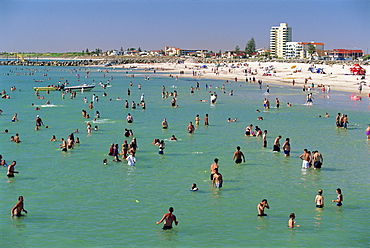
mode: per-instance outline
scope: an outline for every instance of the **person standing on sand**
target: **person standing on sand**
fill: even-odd
[[[18,202],[11,210],[11,217],[18,216],[16,217],[21,217],[22,215],[21,213],[22,211],[26,213],[26,214],[28,213],[24,208],[24,200],[23,196],[19,196],[18,198]]]
[[[263,199],[257,206],[258,216],[266,216],[268,215],[264,213],[264,209],[267,208],[269,209],[270,208],[267,202],[267,199]]]
[[[280,145],[279,140],[282,138],[280,134],[275,140],[274,143],[273,147],[273,151],[278,152],[280,152]]]
[[[286,138],[286,140],[282,146],[284,152],[284,156],[286,157],[290,156],[290,148],[291,150],[290,143],[290,139],[288,138]]]
[[[315,198],[316,208],[323,208],[324,206],[324,197],[322,196],[323,190],[320,189],[318,192],[318,194]]]
[[[233,161],[235,158],[235,163],[238,164],[240,164],[242,161],[242,157],[245,164],[245,157],[243,153],[243,152],[240,151],[240,146],[237,146],[232,159]]]
[[[169,212],[163,215],[162,219],[156,222],[157,225],[163,222],[164,220],[164,225],[162,229],[165,230],[172,229],[172,223],[174,222],[177,227],[179,221],[177,221],[176,217],[173,213],[174,211],[173,207],[170,207],[169,210]]]

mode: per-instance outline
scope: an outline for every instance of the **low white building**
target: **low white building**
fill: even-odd
[[[310,58],[310,56],[308,52],[309,46],[312,45],[315,47],[315,51],[324,51],[324,43],[310,42],[287,42],[286,44],[286,48],[285,57],[283,58],[292,59],[301,59]]]
[[[170,56],[177,56],[181,55],[181,52],[179,48],[174,47],[170,47],[166,46],[164,50],[165,54],[165,55]]]

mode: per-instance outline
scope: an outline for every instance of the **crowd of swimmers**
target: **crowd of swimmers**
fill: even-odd
[[[108,155],[112,156],[114,161],[126,160],[128,165],[132,166],[136,164],[136,159],[135,155],[138,147],[136,137],[129,143],[125,139],[119,152],[119,145],[112,142]],[[323,156],[317,151],[313,151],[312,154],[305,148],[304,153],[299,156],[303,161],[302,167],[306,169],[312,166],[316,169],[320,169],[323,162]],[[212,187],[218,188],[222,188],[223,184],[223,176],[219,171],[218,158],[214,158],[214,162],[210,167],[210,178]],[[178,224],[177,217],[173,214],[174,210],[171,206],[168,211],[156,224],[164,222],[164,229],[172,229],[172,223]],[[267,130],[262,131],[257,125],[253,132],[253,125],[246,127],[245,136],[262,136],[263,140],[263,147],[267,147]],[[80,142],[78,138],[74,139],[74,133],[70,133],[66,142],[62,137],[60,147],[64,152],[68,149],[73,149],[75,144]],[[24,208],[24,198],[19,195],[18,202],[11,210],[11,216],[21,216],[22,212],[28,213]],[[0,154],[0,165],[8,167],[7,176],[9,179],[19,172],[14,170],[17,161],[14,161],[8,166]],[[178,107],[177,102],[177,91],[169,93],[166,91],[165,86],[162,86],[162,98],[167,98],[171,95],[171,107]],[[245,156],[238,145],[232,158],[237,165],[246,161]],[[265,213],[265,208],[270,209],[267,199],[263,199],[257,206],[258,216],[267,216]],[[324,198],[322,195],[323,191],[319,190],[315,200],[316,208],[324,208]],[[337,126],[347,128],[348,118],[344,113],[341,117],[338,112],[337,122]],[[164,140],[156,139],[152,143],[158,147],[158,153],[163,155],[165,147]],[[282,146],[285,156],[290,156],[290,139],[287,138]],[[338,195],[336,200],[332,200],[337,206],[341,206],[343,201],[343,196],[339,187],[336,191]],[[132,101],[131,108],[133,109],[140,105],[145,110],[145,104],[144,95],[142,93],[139,105]],[[280,144],[279,142],[282,137],[279,135],[275,140],[273,146],[273,151],[280,152]],[[291,213],[289,217],[288,226],[293,227],[297,226],[295,220],[295,214]],[[210,93],[210,103],[215,104],[218,96],[216,92]],[[36,116],[36,130],[44,124],[39,115]],[[190,122],[186,130],[190,134],[194,133],[195,129],[193,122]],[[93,103],[98,101],[98,97],[94,93],[92,101],[89,104],[89,110],[94,108]],[[266,97],[264,100],[264,108],[269,110],[270,106],[269,100]],[[126,129],[125,132],[126,137],[133,136],[132,129]],[[168,129],[168,123],[165,118],[162,122],[162,129]],[[126,118],[127,123],[133,123],[133,118],[129,113]],[[194,121],[196,126],[200,123],[201,118],[197,114]],[[82,115],[85,119],[90,117],[86,110],[82,110]],[[20,142],[18,133],[12,139],[16,144]],[[197,87],[191,87],[191,95],[195,90],[199,90],[199,84],[197,81]],[[190,191],[198,191],[197,185],[193,183]],[[209,125],[208,114],[204,118],[204,125]],[[15,113],[11,122],[17,122],[19,117]],[[366,131],[366,135],[370,140],[370,124]],[[280,100],[275,98],[276,108],[280,107]],[[91,124],[87,122],[87,132],[92,129]],[[100,118],[100,112],[97,110],[95,118]],[[227,122],[235,122],[237,118],[233,119],[229,118]],[[55,134],[49,141],[57,141]],[[178,140],[173,134],[169,140]],[[129,109],[129,104],[126,99],[125,107]],[[267,85],[266,93],[270,94],[270,89]],[[107,164],[108,160],[105,158],[102,163]],[[71,97],[76,97],[76,93],[71,93]],[[130,89],[127,89],[127,95],[131,94]],[[312,99],[312,92],[307,97]],[[259,80],[260,88],[263,82]],[[234,95],[231,90],[229,96]],[[83,100],[87,103],[86,96]],[[255,82],[255,78],[249,80]],[[137,88],[141,91],[141,85]],[[132,81],[129,86],[133,86]],[[128,136],[126,136],[126,132],[128,132]],[[97,130],[97,125],[94,129]]]

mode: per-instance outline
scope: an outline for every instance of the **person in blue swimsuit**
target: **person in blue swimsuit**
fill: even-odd
[[[332,200],[332,202],[336,202],[337,204],[335,205],[339,206],[342,206],[343,196],[341,192],[341,190],[342,189],[338,188],[337,187],[336,192],[338,195],[336,200]]]

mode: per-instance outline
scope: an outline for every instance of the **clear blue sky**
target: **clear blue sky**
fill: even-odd
[[[313,41],[325,43],[325,49],[344,48],[354,48],[361,49],[366,53],[370,53],[370,0],[222,0],[134,0],[7,0],[0,0],[0,52],[60,52],[90,50],[100,49],[105,50],[135,47],[144,50],[153,50],[162,49],[166,46],[173,46],[185,49],[204,49],[216,51],[234,50],[237,44],[242,50],[251,37],[255,38],[257,48],[269,46],[269,30],[271,26],[275,26],[282,22],[287,22],[289,26],[293,28],[293,41]]]

